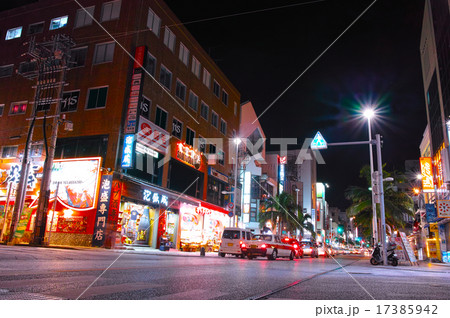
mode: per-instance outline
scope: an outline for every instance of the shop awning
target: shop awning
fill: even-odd
[[[228,215],[229,211],[228,210],[216,205],[200,200],[198,200],[199,202],[199,206],[200,206],[223,213]]]

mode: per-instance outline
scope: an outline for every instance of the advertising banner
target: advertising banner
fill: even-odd
[[[437,200],[437,216],[440,218],[450,218],[450,200]]]
[[[142,116],[140,116],[139,123],[139,127],[137,135],[137,142],[155,150],[160,152],[165,153],[169,147],[170,135],[167,131],[161,128],[152,122],[148,120]]]
[[[429,157],[423,157],[421,158],[420,159],[420,163],[422,178],[422,184],[423,192],[434,192],[433,169],[432,171],[432,159]]]
[[[97,192],[99,180],[99,175],[101,164],[101,157],[89,158],[65,159],[54,160],[52,169],[50,189],[51,191],[51,198],[55,196],[58,183],[59,187],[57,195],[60,202],[69,209],[74,209],[80,211],[87,210],[95,208],[97,200]]]
[[[112,185],[112,175],[103,175],[101,181],[101,185],[99,193],[97,211],[94,226],[94,231],[92,241],[92,246],[96,247],[100,247],[104,244],[106,228],[108,216],[108,212],[110,205],[110,201]]]
[[[432,223],[436,221],[437,217],[437,212],[434,204],[427,204],[425,205],[426,211],[426,219],[428,223]]]

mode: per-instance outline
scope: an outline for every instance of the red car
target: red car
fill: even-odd
[[[303,249],[301,244],[294,238],[292,238],[286,237],[282,239],[284,243],[288,243],[289,244],[294,248],[295,252],[295,256],[298,260],[298,258],[303,258]]]

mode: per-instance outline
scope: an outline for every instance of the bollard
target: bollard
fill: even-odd
[[[200,252],[200,256],[205,256],[205,248],[203,247],[201,247]]]

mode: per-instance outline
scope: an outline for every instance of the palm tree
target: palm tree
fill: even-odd
[[[313,233],[313,226],[309,221],[312,217],[308,214],[299,213],[298,218],[296,215],[297,211],[302,211],[302,209],[297,206],[293,196],[286,192],[282,192],[281,194],[275,197],[270,197],[267,201],[263,203],[265,211],[260,213],[260,223],[261,227],[264,227],[267,221],[271,221],[274,226],[278,219],[277,228],[279,234],[282,232],[279,230],[285,226],[287,231],[293,232],[298,229],[299,229],[303,236],[304,228]]]
[[[384,195],[386,222],[389,225],[394,228],[400,228],[405,226],[404,216],[407,215],[413,216],[414,214],[413,210],[414,204],[412,198],[407,194],[403,192],[399,192],[390,184],[384,184]],[[351,206],[347,210],[347,214],[350,218],[354,216],[357,223],[362,226],[368,229],[371,229],[372,219],[372,194],[368,187],[350,186],[345,193],[346,198],[352,202]],[[370,185],[370,170],[367,165],[360,170],[360,177],[366,179]],[[391,175],[383,170],[383,176],[387,177]],[[380,214],[378,207],[377,209],[377,214]]]

